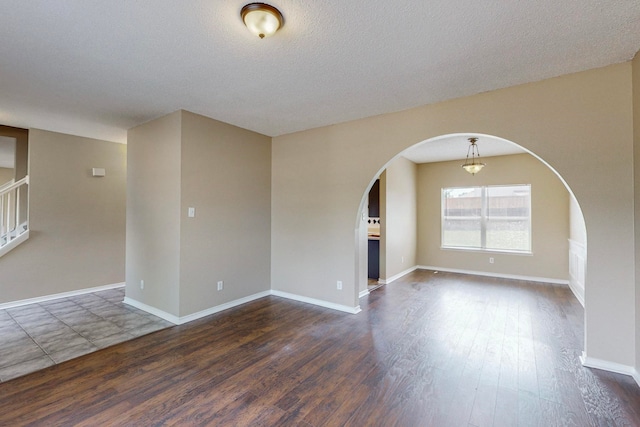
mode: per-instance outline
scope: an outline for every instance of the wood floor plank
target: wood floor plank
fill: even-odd
[[[496,394],[496,400],[493,427],[509,427],[518,426],[518,415],[519,410],[518,403],[518,391],[511,388],[498,387]]]
[[[362,313],[352,315],[271,296],[183,325],[169,328],[0,384],[0,425],[81,425],[178,425],[353,426],[559,426],[640,426],[640,389],[630,377],[585,368],[579,363],[584,333],[582,308],[567,287],[527,282],[419,270],[374,291],[361,300]]]
[[[489,384],[481,383],[477,389],[473,407],[470,418],[470,423],[478,427],[488,427],[493,426],[495,417],[495,410],[497,397],[498,387],[496,384],[490,383]]]
[[[542,411],[541,413],[540,404],[538,396],[528,391],[519,390],[518,395],[518,426],[522,426],[541,427],[545,426]]]

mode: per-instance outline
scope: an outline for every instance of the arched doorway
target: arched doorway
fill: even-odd
[[[368,192],[376,179],[380,178],[381,197],[380,218],[380,279],[382,283],[389,283],[418,268],[425,268],[489,276],[565,284],[569,284],[577,298],[584,306],[584,289],[586,266],[586,229],[583,215],[575,196],[564,179],[548,163],[527,149],[511,141],[495,136],[483,134],[460,133],[443,135],[425,140],[399,153],[389,160],[372,179],[362,198],[357,225],[358,292],[360,297],[367,294],[367,279],[365,267],[368,263],[367,253],[370,219],[366,220]],[[530,251],[498,250],[491,248],[452,248],[442,246],[441,205],[442,189],[449,187],[496,188],[514,185],[530,185]],[[473,177],[460,167],[464,160],[471,135],[479,138],[478,145],[487,167]],[[413,201],[406,193],[415,193]],[[417,211],[413,218],[410,213],[412,209]],[[406,222],[414,224],[413,228]]]

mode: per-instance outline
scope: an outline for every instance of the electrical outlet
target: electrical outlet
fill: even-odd
[[[489,263],[493,264],[494,262],[494,258],[492,257],[489,258]]]
[[[143,290],[144,290],[144,280],[140,280],[140,289]]]
[[[337,288],[338,290],[342,290],[342,281],[339,281],[338,279],[337,284]]]
[[[224,282],[222,281],[218,281],[217,284],[217,290],[219,291],[223,290]]]

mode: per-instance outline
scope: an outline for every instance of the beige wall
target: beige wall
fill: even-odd
[[[127,297],[179,318],[270,289],[270,138],[192,113],[179,111],[130,130],[128,136],[128,160],[129,164],[127,226]],[[195,218],[188,218],[188,207],[195,207]],[[224,289],[217,292],[217,281],[224,281]],[[145,280],[145,290],[140,290],[140,280]]]
[[[15,162],[14,166],[15,170],[15,178],[17,182],[28,174],[29,158],[29,131],[22,129],[14,129],[13,134],[16,139],[15,150]]]
[[[180,208],[181,170],[181,111],[172,114],[128,130],[127,159],[128,163],[126,229],[126,296],[173,315],[179,316]],[[144,291],[140,286],[140,281],[144,279]]]
[[[548,167],[529,154],[482,158],[488,164],[482,171],[474,176],[467,173],[460,168],[461,161],[421,164],[418,168],[418,264],[439,269],[448,269],[560,280],[568,280],[569,194],[564,185]],[[458,187],[496,185],[505,184],[531,184],[532,255],[500,253],[496,252],[451,250],[441,248],[441,189],[447,187]],[[494,258],[494,264],[489,264],[489,257]]]
[[[202,116],[183,111],[182,122],[182,163],[180,261],[180,315],[184,316],[270,289],[270,234],[271,214],[270,167],[271,138]],[[196,207],[196,218],[187,218],[188,207]],[[224,281],[223,291],[216,291],[217,281]]]
[[[584,305],[585,283],[585,277],[587,257],[587,236],[586,227],[582,211],[577,201],[574,196],[570,194],[569,201],[569,285],[578,300]]]
[[[638,376],[635,380],[640,381],[640,52],[638,52],[633,60],[633,72],[632,76],[634,140],[634,162],[635,166],[634,170],[635,194],[635,258],[636,306],[636,369]]]
[[[368,204],[366,201],[361,212],[361,219],[355,234],[355,238],[358,246],[358,253],[363,254],[368,254],[368,225],[367,221],[368,217]],[[357,277],[356,280],[359,294],[363,293],[366,295],[368,287],[368,259],[365,255],[355,260],[356,264]],[[367,191],[367,195],[370,189],[370,187]]]
[[[587,235],[586,226],[584,221],[584,217],[581,209],[575,197],[571,196],[569,198],[569,223],[570,229],[569,238],[574,241],[578,242],[586,247],[587,241]]]
[[[513,141],[530,150],[550,164],[568,183],[582,207],[587,226],[589,260],[587,268],[586,311],[586,357],[632,366],[635,362],[635,326],[633,144],[631,83],[631,63],[624,63],[598,69],[426,106],[393,114],[388,114],[274,138],[272,157],[272,285],[274,289],[353,307],[357,305],[360,253],[356,238],[366,189],[391,159],[410,146],[438,136],[460,132],[494,135]],[[336,290],[335,280],[343,280],[343,291]]]
[[[418,165],[403,157],[399,157],[389,164],[384,174],[385,178],[384,192],[381,185],[381,193],[384,193],[384,203],[381,203],[381,218],[382,222],[381,245],[381,265],[384,259],[384,269],[382,264],[380,278],[387,280],[417,265],[416,255],[417,249],[417,176]]]
[[[122,282],[124,278],[125,232],[126,145],[33,129],[29,133],[30,166],[30,239],[1,258],[0,303],[15,301]],[[91,167],[105,167],[107,177],[95,178],[91,176]]]
[[[4,168],[0,167],[0,186],[14,179],[14,169],[10,168]]]

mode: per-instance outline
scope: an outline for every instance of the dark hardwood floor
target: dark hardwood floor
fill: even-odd
[[[417,271],[360,299],[363,313],[351,315],[270,296],[185,325],[173,327],[0,384],[0,426],[42,425],[49,426],[146,425],[308,426],[640,426],[640,389],[630,377],[584,368],[579,363],[583,337],[583,309],[566,287],[425,271]]]

